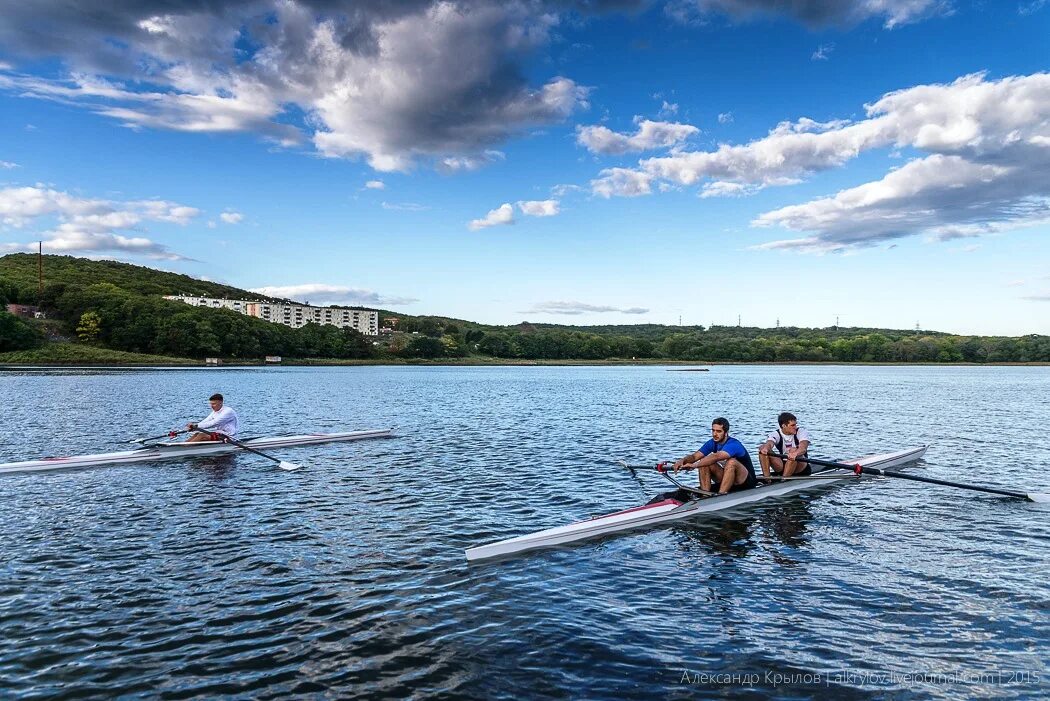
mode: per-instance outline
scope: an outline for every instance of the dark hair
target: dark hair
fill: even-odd
[[[729,431],[730,425],[727,419],[720,417],[712,421],[712,426],[716,425],[721,426],[726,433],[730,432]]]
[[[797,422],[797,417],[789,412],[781,412],[778,417],[778,424],[782,426],[790,422],[795,421]]]
[[[209,401],[215,401],[213,400],[223,401],[224,399],[222,394],[216,393],[209,397]]]

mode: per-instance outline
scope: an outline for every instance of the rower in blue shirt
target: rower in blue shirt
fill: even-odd
[[[718,494],[725,494],[732,490],[740,490],[754,488],[757,483],[754,466],[746,449],[738,440],[729,436],[729,423],[727,419],[720,417],[711,422],[712,439],[708,441],[697,451],[681,458],[674,463],[673,468],[676,473],[683,469],[698,469],[700,474],[700,487],[703,491],[712,492],[712,478],[718,484]]]

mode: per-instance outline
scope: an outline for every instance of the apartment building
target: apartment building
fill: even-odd
[[[352,328],[366,335],[378,336],[378,311],[357,308],[335,307],[319,307],[291,302],[266,302],[200,297],[184,295],[171,295],[164,298],[196,306],[216,308],[224,308],[273,323],[279,323],[297,329],[309,323],[335,326],[341,328]]]

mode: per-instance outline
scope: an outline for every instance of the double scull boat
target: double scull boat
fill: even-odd
[[[857,475],[852,469],[830,469],[817,472],[812,476],[786,479],[746,490],[682,501],[669,499],[617,512],[468,549],[465,552],[468,562],[491,558],[578,541],[612,533],[688,519],[700,514],[721,511],[789,493],[824,486],[840,480],[856,479]],[[919,459],[925,454],[927,446],[920,446],[896,452],[864,457],[848,462],[869,468],[884,469],[901,466]]]
[[[213,456],[243,451],[239,446],[220,441],[200,441],[196,442],[171,442],[148,444],[138,449],[109,453],[67,457],[53,457],[30,461],[0,463],[0,474],[65,470],[78,469],[101,465],[115,465],[178,458]],[[242,441],[244,445],[259,450],[335,442],[354,441],[377,438],[391,438],[393,429],[377,429],[335,433],[320,433],[292,436],[255,438]]]

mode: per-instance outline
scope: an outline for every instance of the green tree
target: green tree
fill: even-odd
[[[24,320],[4,311],[0,311],[0,352],[4,352],[30,349],[38,347],[43,341],[41,334],[32,326]]]
[[[77,337],[84,343],[92,344],[97,341],[102,325],[102,318],[96,311],[87,311],[82,314],[76,328]]]
[[[440,338],[436,338],[429,336],[417,336],[412,339],[402,352],[405,357],[433,359],[433,358],[443,357],[445,348]]]

